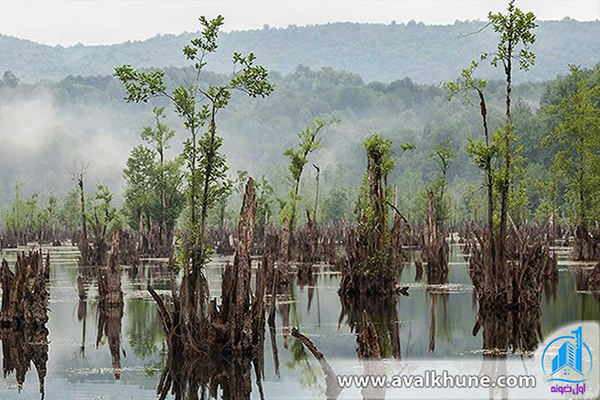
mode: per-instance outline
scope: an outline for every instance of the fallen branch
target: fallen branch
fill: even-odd
[[[322,353],[318,349],[308,337],[300,333],[298,329],[294,327],[291,332],[292,336],[298,339],[310,351],[320,364],[325,376],[326,384],[326,395],[327,399],[337,399],[342,390],[337,381],[337,375]]]

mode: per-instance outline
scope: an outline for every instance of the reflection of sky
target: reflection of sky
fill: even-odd
[[[121,344],[126,355],[121,354],[122,373],[120,382],[114,380],[110,354],[106,337],[96,349],[97,315],[94,288],[89,293],[86,321],[85,359],[81,356],[82,322],[77,321],[76,264],[54,262],[51,272],[51,289],[48,375],[46,379],[46,399],[64,398],[143,399],[153,399],[160,372],[156,370],[153,377],[145,373],[146,367],[160,364],[162,344],[157,342],[152,354],[142,360],[134,352],[131,334],[135,327],[139,333],[145,326],[156,321],[154,304],[144,290],[148,272],[138,282],[132,282],[129,271],[123,271],[123,285],[125,302]],[[409,286],[410,297],[401,296],[397,307],[399,319],[402,358],[480,357],[482,342],[482,331],[475,337],[471,334],[476,315],[466,264],[458,248],[454,246],[450,258],[449,277],[451,284],[437,290],[449,292],[446,303],[437,295],[435,315],[436,324],[434,352],[428,352],[429,339],[431,296],[423,283],[414,283],[414,266],[407,265],[402,275],[402,282]],[[350,331],[346,315],[338,327],[341,307],[337,292],[340,275],[319,267],[310,310],[308,310],[309,287],[293,286],[289,306],[289,323],[311,338],[319,349],[333,365],[343,362],[356,363],[356,335]],[[267,398],[312,397],[324,386],[322,371],[310,352],[305,360],[295,362],[291,353],[295,338],[289,337],[287,350],[283,345],[281,315],[277,315],[277,339],[281,378],[275,376],[269,329],[265,335],[265,380],[263,384]],[[542,307],[543,333],[547,333],[559,326],[578,319],[600,320],[599,305],[591,294],[574,294],[573,274],[566,268],[561,266],[557,297],[560,301],[544,296]],[[21,399],[36,398],[38,391],[37,375],[33,366],[27,375],[23,391],[18,395],[14,374],[0,382],[0,399]],[[206,269],[211,288],[211,297],[218,297],[223,259],[217,259]],[[254,386],[253,397],[257,394]]]

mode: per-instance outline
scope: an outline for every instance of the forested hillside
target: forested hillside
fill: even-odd
[[[235,51],[243,53],[254,52],[268,69],[285,74],[293,72],[300,63],[314,69],[326,67],[358,73],[366,81],[390,82],[407,77],[418,83],[437,83],[449,80],[476,54],[493,47],[494,37],[491,27],[482,30],[484,22],[459,22],[446,26],[431,26],[420,23],[397,24],[393,22],[387,25],[376,24],[338,23],[301,27],[293,26],[283,29],[266,28],[257,30],[223,33],[220,38],[220,51],[212,57],[208,69],[221,73],[230,73],[231,65],[230,55]],[[51,47],[12,37],[0,35],[0,72],[10,70],[23,82],[33,83],[44,79],[59,80],[71,75],[89,76],[111,74],[115,66],[127,63],[140,67],[181,67],[187,65],[180,50],[196,33],[157,36],[145,41],[106,46]],[[523,81],[541,81],[553,79],[559,74],[568,74],[567,62],[590,68],[600,61],[600,22],[582,22],[567,19],[560,21],[540,21],[536,32],[537,40],[533,48],[537,59],[536,68],[529,73],[517,72],[516,79]],[[486,69],[484,76],[500,79],[500,70]]]
[[[219,132],[224,136],[223,152],[227,157],[232,180],[238,170],[246,170],[257,178],[264,174],[277,193],[284,193],[288,161],[282,152],[298,143],[297,134],[314,116],[331,116],[341,120],[324,134],[321,148],[310,160],[321,167],[321,188],[324,219],[348,218],[352,212],[365,167],[362,143],[370,133],[378,132],[393,141],[397,156],[396,167],[388,182],[398,184],[400,204],[408,216],[421,217],[425,214],[425,190],[439,184],[439,169],[432,155],[437,146],[445,146],[457,155],[448,168],[449,215],[455,222],[465,218],[481,218],[485,209],[481,192],[480,176],[466,151],[469,138],[482,138],[478,107],[459,101],[448,101],[448,90],[436,85],[420,85],[407,78],[388,83],[366,82],[357,74],[326,68],[316,70],[299,66],[294,72],[286,75],[273,74],[274,91],[267,99],[236,98],[220,116]],[[59,82],[11,85],[0,80],[0,123],[2,156],[0,160],[0,207],[5,209],[12,200],[16,183],[21,183],[20,192],[23,197],[37,192],[43,198],[52,193],[59,196],[74,188],[73,174],[83,162],[89,164],[89,185],[104,183],[120,197],[123,184],[122,172],[130,150],[141,142],[139,135],[143,127],[152,125],[151,105],[134,105],[123,102],[124,90],[113,76],[92,77],[70,77]],[[547,104],[559,104],[573,89],[572,79],[564,79],[543,83],[522,83],[514,88],[515,108],[514,112],[515,128],[524,147],[514,196],[520,193],[521,209],[515,218],[546,218],[548,213],[539,205],[549,201],[548,183],[552,181],[553,155],[559,147],[549,138],[554,120],[540,110]],[[491,129],[501,126],[504,83],[492,80],[486,89]],[[171,155],[179,153],[184,136],[181,124],[167,107],[167,123],[177,132],[172,142]],[[307,204],[314,202],[314,174],[311,169],[302,180],[302,193]],[[191,72],[184,69],[167,69],[165,79],[168,85]],[[204,78],[213,83],[224,82],[225,75],[209,74]],[[586,72],[597,86],[600,72],[597,65],[594,70]],[[402,153],[399,146],[404,143],[414,144],[416,149]],[[154,99],[149,102],[155,106],[168,104]]]

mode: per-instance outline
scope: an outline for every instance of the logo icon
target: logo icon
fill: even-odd
[[[572,332],[573,336],[561,336],[551,341],[544,349],[541,360],[543,373],[546,377],[548,382],[552,381],[556,381],[572,383],[578,383],[587,381],[591,374],[593,364],[592,359],[592,353],[587,345],[582,339],[582,327],[580,326]]]

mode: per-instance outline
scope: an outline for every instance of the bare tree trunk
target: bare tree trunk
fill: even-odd
[[[246,189],[238,226],[238,245],[233,265],[226,268],[223,278],[223,297],[222,314],[226,323],[230,324],[230,345],[235,353],[241,354],[250,348],[254,342],[253,333],[253,318],[250,305],[251,287],[251,253],[254,235],[254,225],[256,213],[256,199],[253,179],[249,178]]]
[[[315,225],[316,225],[319,196],[319,184],[320,168],[315,164],[313,164],[313,166],[316,170],[316,187],[315,202],[314,211]]]
[[[79,188],[80,196],[80,214],[82,230],[80,237],[79,249],[81,254],[81,265],[89,265],[91,260],[90,261],[89,246],[89,241],[87,231],[87,220],[85,210],[85,204],[84,183],[83,179],[85,174],[81,171],[77,176],[77,183]]]

